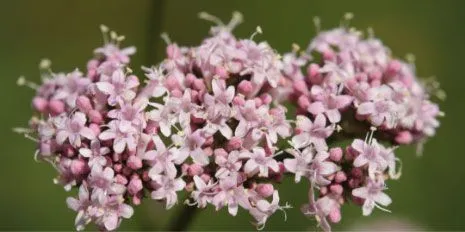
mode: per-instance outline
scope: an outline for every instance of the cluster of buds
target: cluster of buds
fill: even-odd
[[[167,57],[158,65],[143,69],[147,79],[141,82],[129,67],[129,56],[136,52],[134,47],[120,49],[119,44],[124,38],[102,26],[105,45],[95,50],[96,56],[88,62],[86,75],[77,70],[67,74],[51,72],[48,62],[41,62],[43,84],[39,85],[20,79],[19,83],[37,89],[32,104],[38,115],[30,119],[30,129],[16,129],[37,142],[36,158],[51,163],[59,173],[55,181],[69,191],[74,187],[79,189],[78,197],[67,199],[68,206],[77,212],[76,227],[80,231],[91,221],[103,230],[115,230],[124,218],[130,218],[133,213],[132,205],[138,205],[147,198],[165,202],[167,210],[178,203],[178,192],[186,191],[188,198],[183,202],[191,207],[204,208],[211,204],[217,211],[225,207],[234,217],[240,207],[251,214],[258,229],[263,228],[268,218],[278,210],[285,212],[291,205],[280,203],[278,185],[285,175],[292,175],[297,183],[304,177],[310,182],[309,203],[302,207],[303,214],[315,216],[323,230],[330,230],[330,224],[341,221],[341,206],[349,200],[363,206],[363,214],[368,216],[375,207],[382,209],[392,201],[384,192],[386,179],[398,179],[397,160],[393,152],[397,144],[420,143],[433,134],[440,123],[436,119],[441,113],[437,106],[428,100],[430,90],[416,79],[412,66],[394,58],[378,39],[363,39],[359,32],[343,27],[319,34],[311,43],[307,51],[298,55],[298,48],[282,57],[266,42],[254,42],[253,37],[262,33],[260,26],[249,39],[237,39],[231,32],[243,19],[236,11],[228,25],[206,13],[200,13],[201,18],[215,22],[211,35],[196,47],[183,47],[171,42],[166,33],[162,36],[167,44]],[[332,143],[344,139],[354,140],[347,148],[331,147]],[[288,113],[282,102],[289,102],[297,107],[295,116]],[[357,139],[361,133],[368,133],[365,140]],[[383,146],[380,141],[388,143],[390,147]],[[308,73],[301,71],[306,65]]]

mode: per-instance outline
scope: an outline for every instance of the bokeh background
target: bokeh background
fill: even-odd
[[[432,0],[406,1],[402,0],[364,1],[214,1],[163,1],[73,0],[35,1],[0,1],[0,111],[0,230],[73,230],[75,213],[66,208],[65,200],[68,195],[62,188],[52,183],[55,172],[50,165],[33,161],[34,143],[11,131],[11,127],[26,126],[31,112],[30,101],[34,91],[16,85],[17,78],[22,75],[33,81],[39,82],[37,65],[40,59],[46,57],[52,60],[54,70],[70,71],[76,68],[84,69],[86,62],[92,55],[92,50],[101,45],[101,36],[98,28],[99,24],[105,24],[127,36],[125,44],[138,46],[138,53],[133,58],[132,66],[135,71],[142,65],[149,65],[160,61],[164,53],[164,43],[158,35],[162,32],[168,32],[172,40],[184,45],[197,45],[207,34],[210,23],[197,19],[197,12],[206,11],[228,21],[233,10],[244,13],[245,21],[235,32],[240,37],[249,37],[259,24],[265,33],[257,36],[256,40],[266,40],[281,53],[290,50],[292,42],[305,47],[315,32],[312,20],[313,16],[321,16],[323,29],[337,26],[344,12],[353,12],[355,17],[351,24],[359,28],[373,27],[376,33],[393,51],[396,56],[402,57],[409,52],[415,54],[418,74],[426,77],[435,75],[448,95],[448,99],[440,104],[446,115],[436,136],[427,143],[422,157],[417,157],[412,147],[398,149],[397,154],[403,159],[404,169],[402,178],[398,181],[389,182],[388,192],[395,202],[390,206],[391,214],[376,210],[371,217],[362,217],[360,207],[345,205],[343,212],[343,221],[334,228],[340,230],[381,228],[385,230],[465,230],[465,182],[464,125],[465,113],[463,100],[465,96],[464,56],[465,52],[465,0]],[[280,188],[282,202],[289,201],[296,207],[288,211],[288,221],[284,222],[282,213],[278,212],[269,220],[266,230],[316,230],[315,222],[304,217],[297,208],[305,201],[307,185],[303,183],[297,185],[287,179]],[[198,213],[188,230],[252,230],[251,217],[245,212],[241,212],[235,217],[230,217],[225,210],[217,212],[209,208]],[[174,214],[180,209],[181,205],[169,211],[165,211],[162,205],[148,201],[136,208],[134,218],[123,222],[121,230],[162,230]]]

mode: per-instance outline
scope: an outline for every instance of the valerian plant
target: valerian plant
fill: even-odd
[[[133,215],[132,205],[138,205],[148,199],[163,201],[168,210],[180,201],[177,194],[182,191],[187,193],[186,207],[204,208],[211,204],[217,211],[225,207],[233,217],[240,208],[250,213],[258,229],[263,228],[270,215],[291,208],[290,203],[281,203],[278,188],[284,175],[291,175],[294,182],[309,181],[308,203],[300,208],[304,214],[315,218],[322,229],[329,232],[331,224],[341,221],[341,207],[348,201],[361,206],[363,215],[369,215],[376,208],[386,211],[392,199],[384,192],[387,180],[399,178],[401,169],[394,151],[401,144],[423,144],[426,139],[434,135],[439,124],[438,117],[443,115],[436,104],[429,101],[432,95],[444,96],[437,85],[417,78],[413,63],[394,58],[387,47],[371,34],[367,38],[360,32],[344,24],[337,28],[319,32],[304,52],[295,45],[293,51],[280,56],[266,41],[257,42],[254,37],[262,32],[260,26],[249,39],[238,39],[231,32],[243,19],[236,11],[228,25],[205,12],[199,17],[217,23],[210,31],[210,35],[197,46],[185,47],[172,42],[165,34],[166,58],[158,65],[143,68],[146,78],[136,77],[130,67],[130,57],[137,50],[133,47],[120,48],[120,42],[125,38],[102,26],[105,44],[94,51],[95,57],[89,61],[85,72],[56,73],[50,70],[48,60],[41,63],[42,83],[38,85],[21,78],[18,83],[32,87],[37,92],[31,103],[36,113],[31,119],[27,129],[16,128],[37,143],[36,158],[50,163],[59,173],[54,180],[68,191],[77,187],[79,194],[66,200],[69,208],[77,212],[75,226],[79,231],[92,222],[102,230],[116,230],[123,219]],[[288,112],[284,103],[294,106],[296,113]],[[347,147],[336,146],[341,141],[350,141]]]

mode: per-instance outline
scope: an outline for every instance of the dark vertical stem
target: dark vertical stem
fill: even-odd
[[[199,209],[196,207],[185,206],[181,206],[181,208],[171,219],[168,224],[167,230],[170,231],[186,231],[186,230],[189,226],[195,217],[196,213]]]
[[[162,29],[165,13],[166,0],[154,0],[149,2],[152,3],[148,5],[149,10],[148,14],[147,33],[147,54],[146,61],[147,65],[152,64],[156,61],[157,57],[157,52],[158,44],[162,42],[160,38],[160,34],[162,33]]]

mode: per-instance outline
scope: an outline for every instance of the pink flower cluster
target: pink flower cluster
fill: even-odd
[[[297,104],[297,112],[295,134],[291,140],[292,149],[286,150],[294,157],[284,159],[285,170],[295,174],[295,181],[299,182],[302,177],[307,177],[311,184],[309,192],[309,203],[301,208],[304,214],[315,216],[323,230],[330,230],[329,222],[336,223],[341,220],[341,206],[348,201],[352,201],[363,206],[363,215],[369,215],[375,207],[387,211],[384,207],[390,204],[391,200],[384,192],[386,179],[396,179],[400,177],[400,169],[396,172],[396,164],[399,160],[393,152],[397,145],[417,143],[421,145],[427,138],[434,135],[439,122],[436,118],[442,115],[437,105],[430,101],[430,92],[436,89],[430,89],[415,76],[413,65],[391,57],[390,50],[374,37],[364,38],[361,32],[343,27],[321,32],[311,42],[306,52],[298,57],[295,51],[285,55],[284,74],[292,84],[287,84],[285,88],[292,88],[289,98]],[[354,140],[345,150],[339,147],[328,148],[329,142],[345,140]],[[391,146],[386,147],[373,138],[375,131],[379,140]],[[307,66],[307,73],[301,72],[303,66]],[[357,139],[367,134],[365,140]]]
[[[379,40],[372,38],[364,39],[359,32],[341,28],[319,33],[311,43],[307,52],[297,55],[297,49],[281,57],[267,42],[254,42],[253,37],[261,32],[259,26],[250,39],[238,39],[230,32],[242,19],[238,13],[233,14],[233,19],[226,25],[211,15],[200,13],[201,18],[217,22],[218,26],[211,28],[211,35],[196,47],[183,47],[173,43],[165,35],[167,57],[158,65],[143,69],[147,80],[141,81],[128,66],[135,48],[119,49],[119,43],[124,38],[102,26],[106,45],[95,50],[95,57],[88,62],[86,75],[77,70],[67,74],[43,72],[43,83],[39,86],[20,80],[37,90],[32,104],[39,116],[31,118],[30,129],[20,131],[36,135],[38,145],[37,158],[51,163],[60,174],[54,181],[69,190],[74,187],[80,189],[77,198],[67,198],[68,207],[77,212],[76,229],[81,230],[91,221],[103,230],[115,230],[124,218],[130,218],[133,213],[132,205],[139,205],[144,198],[165,201],[167,210],[178,203],[178,192],[184,191],[188,193],[187,205],[202,208],[212,205],[217,211],[225,207],[234,217],[240,208],[249,212],[255,220],[257,228],[263,228],[268,218],[278,210],[285,211],[290,205],[281,203],[277,187],[285,175],[290,174],[295,182],[300,182],[303,177],[310,182],[309,203],[301,208],[304,214],[315,216],[323,230],[330,230],[330,224],[341,221],[341,207],[347,200],[363,205],[363,215],[369,215],[375,207],[385,210],[392,200],[383,192],[386,180],[399,178],[400,170],[396,171],[398,159],[393,152],[396,144],[420,143],[435,133],[441,113],[437,105],[430,102],[427,90],[416,77],[412,65],[392,58],[388,50]],[[352,144],[344,149],[332,146],[332,141],[353,140]],[[289,102],[297,107],[297,113],[291,116],[282,102]],[[365,140],[356,139],[367,134]],[[301,71],[307,65],[307,73]]]

